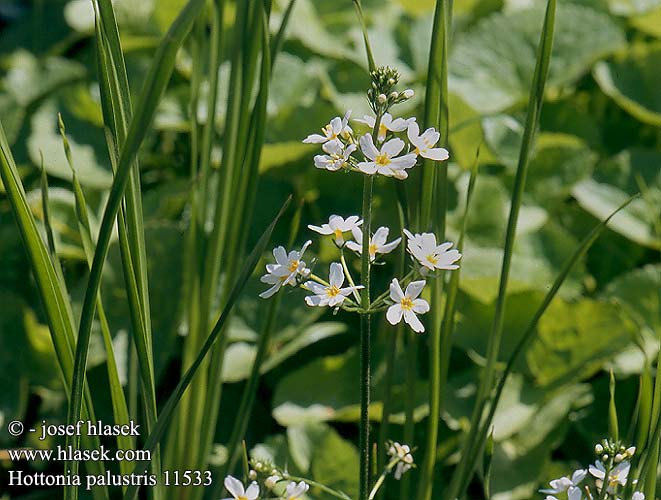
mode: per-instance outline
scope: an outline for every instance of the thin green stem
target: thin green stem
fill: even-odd
[[[376,496],[384,482],[387,476],[392,470],[401,460],[399,457],[394,457],[384,468],[384,469],[376,481],[369,495],[368,500],[373,500]]]
[[[303,481],[309,485],[333,496],[340,499],[345,500],[353,500],[346,493],[339,491],[333,489],[321,483],[315,481],[311,479],[293,475],[285,473],[283,475],[283,479],[296,482]]]
[[[354,288],[356,287],[355,283],[348,266],[344,254],[344,250],[342,247],[340,250],[340,257],[341,263],[350,286],[354,287],[353,295],[359,305],[361,302],[361,298],[359,292]]]

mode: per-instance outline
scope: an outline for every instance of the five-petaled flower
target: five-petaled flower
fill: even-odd
[[[224,483],[225,487],[232,496],[223,500],[256,500],[259,495],[259,487],[257,483],[253,481],[245,490],[242,482],[230,475],[225,478]]]
[[[440,134],[433,128],[426,129],[421,135],[417,122],[412,121],[408,124],[407,135],[410,142],[415,148],[414,153],[428,159],[439,161],[447,160],[449,158],[449,154],[447,150],[443,148],[436,148],[434,147],[440,138]]]
[[[418,298],[427,282],[423,280],[411,282],[406,288],[404,293],[398,281],[395,277],[390,284],[390,299],[395,303],[387,309],[386,317],[390,324],[395,325],[399,323],[403,317],[405,322],[417,333],[421,333],[425,331],[424,326],[418,318],[416,314],[423,314],[429,312],[429,303],[423,299]]]
[[[276,263],[266,265],[267,274],[263,275],[260,280],[264,283],[274,285],[270,288],[258,295],[262,298],[268,298],[275,294],[284,285],[296,286],[296,277],[299,275],[306,277],[310,272],[306,267],[306,263],[302,261],[302,257],[305,251],[312,242],[308,240],[299,251],[292,250],[288,255],[285,248],[281,246],[274,248],[273,253]]]
[[[397,463],[394,474],[394,478],[398,480],[402,478],[400,477],[412,467],[414,461],[409,445],[402,445],[397,442],[393,442],[389,448],[388,455],[399,460]]]
[[[372,237],[370,239],[368,247],[369,255],[371,261],[375,260],[377,254],[385,254],[389,253],[397,247],[401,240],[401,236],[388,243],[386,241],[390,230],[386,227],[379,227]],[[351,230],[354,237],[355,241],[350,241],[346,243],[346,247],[362,255],[363,238],[361,229],[356,227]]]
[[[321,129],[323,134],[324,135],[316,134],[308,135],[303,141],[304,143],[323,144],[330,142],[340,143],[341,145],[340,137],[346,138],[352,134],[352,130],[348,124],[349,119],[351,112],[349,109],[343,118],[335,117],[325,126]]]
[[[406,119],[398,118],[393,119],[392,115],[389,113],[384,113],[381,119],[377,136],[378,142],[383,142],[387,135],[388,131],[395,132],[401,132],[408,129],[407,128],[410,122],[414,122],[415,118]],[[371,129],[373,129],[375,125],[375,116],[365,115],[363,119],[355,119],[354,121],[367,125]]]
[[[404,179],[408,177],[407,169],[413,167],[417,160],[417,156],[411,153],[398,157],[397,156],[403,149],[405,145],[404,141],[398,138],[394,138],[389,140],[382,145],[380,150],[376,148],[371,134],[366,134],[360,138],[360,146],[363,153],[369,161],[360,162],[357,166],[360,171],[366,174],[371,175],[378,173],[390,177],[394,177],[398,179]]]
[[[337,246],[342,247],[345,243],[345,241],[343,233],[350,232],[359,227],[364,222],[357,216],[350,216],[345,219],[343,217],[336,215],[331,215],[327,224],[323,224],[320,226],[308,225],[308,228],[322,235],[333,235]]]
[[[314,281],[308,281],[303,285],[315,294],[304,299],[309,306],[317,306],[322,307],[326,306],[333,307],[340,306],[344,301],[347,296],[356,291],[364,287],[360,286],[341,287],[344,283],[345,277],[341,263],[331,263],[329,273],[329,283],[325,286]]]
[[[434,271],[438,269],[449,270],[457,269],[460,266],[453,264],[463,256],[455,249],[450,250],[453,245],[451,242],[446,242],[439,245],[437,243],[436,236],[432,233],[413,234],[404,228],[404,232],[408,239],[407,248],[413,257],[426,269],[430,271]]]
[[[348,164],[349,157],[357,148],[355,144],[349,144],[346,148],[341,141],[330,141],[323,144],[322,148],[327,155],[315,155],[314,159],[314,163],[317,168],[324,169],[331,171],[335,171],[339,170]]]

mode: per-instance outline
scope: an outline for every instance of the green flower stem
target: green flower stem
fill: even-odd
[[[414,413],[416,402],[416,392],[415,387],[417,379],[417,356],[418,342],[416,336],[409,335],[405,335],[406,343],[406,383],[407,389],[405,405],[405,421],[403,441],[406,443],[412,443],[414,439],[415,429]],[[401,479],[400,493],[399,498],[406,499],[411,498],[411,475],[406,475]]]
[[[345,274],[350,285],[355,288],[355,283],[350,271],[347,265],[346,260],[344,254],[344,250],[342,247],[340,250],[340,258]],[[359,293],[357,290],[353,290],[353,295],[358,303],[361,303],[361,298]]]
[[[386,477],[392,470],[400,461],[400,457],[394,457],[386,466],[375,483],[369,495],[368,500],[373,500],[376,496],[384,482]]]

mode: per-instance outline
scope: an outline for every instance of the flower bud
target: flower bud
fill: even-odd
[[[602,461],[604,462],[608,461],[609,457],[609,455],[608,454],[604,454],[602,457]]]
[[[398,92],[394,91],[390,93],[390,98],[394,100],[398,98],[399,96]]]
[[[386,95],[384,94],[379,94],[377,98],[378,102],[382,104],[386,103],[388,99]]]
[[[272,489],[276,486],[277,482],[281,479],[276,475],[272,475],[267,478],[264,483],[267,488]]]
[[[248,477],[249,475],[249,479],[254,480],[258,479],[257,478],[257,474],[255,470],[251,469],[249,472]]]
[[[623,461],[625,457],[621,454],[620,453],[616,454],[614,459],[615,463],[619,463]]]
[[[389,80],[388,78],[388,84],[391,85],[391,86],[396,84],[397,83],[395,79],[394,78],[390,78]]]
[[[605,450],[601,444],[597,444],[595,447],[595,453],[599,455],[600,454]]]
[[[415,93],[414,92],[412,89],[407,89],[402,92],[404,98],[409,99],[413,97]]]
[[[637,447],[633,446],[626,449],[625,453],[628,457],[632,457],[635,453],[636,452],[636,448]]]

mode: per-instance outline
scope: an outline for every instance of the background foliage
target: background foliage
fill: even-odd
[[[538,334],[508,384],[494,421],[493,498],[498,500],[535,498],[538,485],[590,459],[594,442],[607,434],[608,370],[616,372],[619,418],[625,437],[631,421],[640,373],[656,356],[661,328],[661,132],[661,87],[658,83],[661,48],[661,0],[564,0],[559,3],[547,93],[521,214],[508,295],[501,360],[505,361],[560,267],[589,229],[635,192],[643,194],[618,216],[572,273],[538,326]],[[468,421],[496,298],[504,232],[544,5],[536,0],[463,0],[455,3],[450,56],[450,239],[456,242],[469,171],[480,148],[478,180],[468,221],[449,386],[438,454],[443,468],[456,463],[456,446]],[[62,113],[81,185],[90,204],[93,231],[113,177],[104,138],[93,37],[95,20],[88,0],[6,0],[0,4],[0,113],[35,215],[43,217],[39,184],[40,153],[49,178],[51,221],[76,315],[84,294],[87,262],[77,225],[71,175],[57,127],[57,114]],[[351,1],[296,0],[283,49],[273,69],[254,220],[242,221],[254,242],[288,193],[303,201],[302,228],[336,213],[346,216],[360,211],[360,185],[352,177],[315,170],[312,149],[300,139],[347,108],[357,117],[369,112],[363,91],[368,83],[360,30]],[[274,457],[291,470],[356,496],[358,463],[356,422],[359,416],[357,323],[341,313],[335,316],[306,308],[298,291],[285,296],[246,437],[257,455]],[[140,153],[157,393],[162,401],[177,382],[182,350],[183,256],[190,155],[189,82],[193,71],[190,50],[177,55],[174,75]],[[0,184],[0,426],[12,419],[65,421],[67,408],[47,327],[13,216]],[[406,85],[423,96],[433,8],[432,0],[366,0],[363,4],[377,63],[398,67]],[[138,93],[158,41],[185,2],[181,0],[115,0],[132,92]],[[241,298],[231,326],[222,378],[229,383],[221,404],[225,423],[231,422],[254,356],[266,304],[256,297],[261,287],[255,278]],[[128,381],[129,315],[117,241],[104,270],[103,293],[122,381]],[[414,397],[416,422],[427,418],[427,339],[419,336],[415,387],[407,386],[404,347],[397,350],[391,438],[402,439],[405,399]],[[99,395],[98,417],[112,419],[102,338],[95,324],[87,375],[92,392]],[[380,420],[386,344],[394,329],[380,326],[374,356],[373,420]],[[220,66],[218,108],[209,111],[201,98],[196,113],[200,124],[213,115],[222,131],[229,76],[228,61]],[[376,225],[395,225],[394,191],[384,182],[375,201]],[[397,112],[421,116],[420,99],[415,98]],[[332,259],[331,245],[317,249],[321,269]],[[274,2],[273,29],[277,29],[286,2]],[[273,241],[286,244],[290,229],[281,223]],[[230,426],[219,427],[215,442],[227,443]],[[212,164],[220,164],[219,141],[214,141]],[[417,426],[414,443],[424,443],[424,426]],[[24,446],[47,447],[53,444],[29,439]],[[29,498],[52,498],[50,492],[30,492]],[[0,449],[16,444],[1,433]],[[21,498],[26,491],[6,492],[7,498]],[[297,241],[308,239],[303,228]]]

